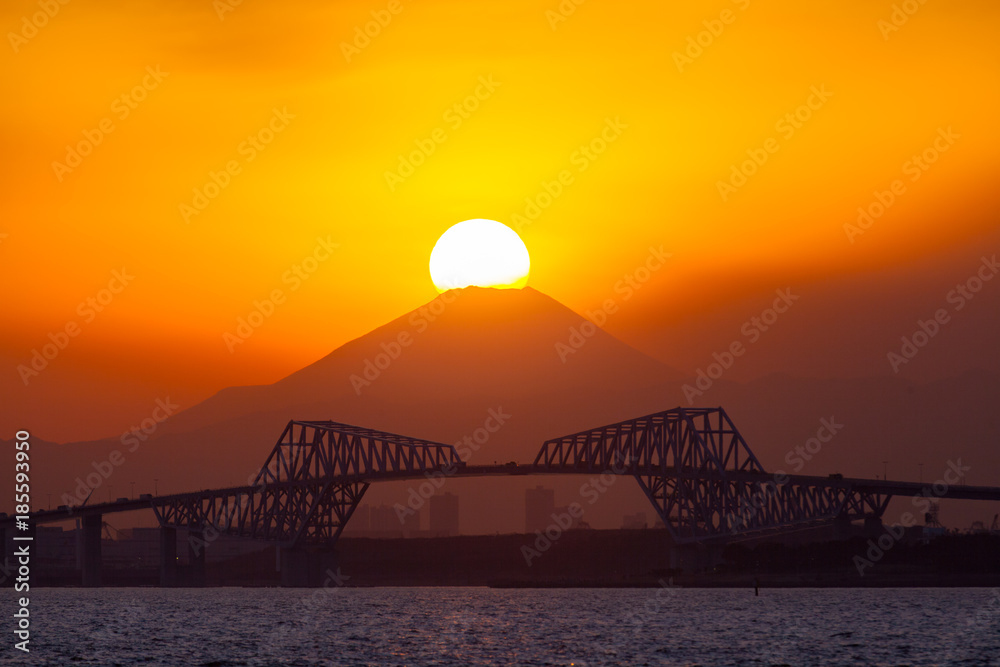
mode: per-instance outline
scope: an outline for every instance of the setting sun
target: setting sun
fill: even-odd
[[[470,219],[452,226],[440,237],[431,253],[429,265],[432,281],[439,292],[472,286],[500,288],[521,288],[526,285],[530,267],[530,260],[526,246],[515,231],[500,222],[486,219]]]
[[[38,664],[592,664],[995,664],[1000,642],[1000,189],[1000,0],[731,0],[621,3],[578,0],[343,0],[324,2],[3,0],[0,123],[0,452],[0,585],[19,592],[7,621],[8,649],[34,654]]]

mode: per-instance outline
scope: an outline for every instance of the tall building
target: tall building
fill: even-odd
[[[350,519],[344,528],[343,534],[347,536],[367,534],[370,529],[371,506],[363,503],[356,507]]]
[[[407,506],[398,503],[394,505],[381,504],[377,506],[371,506],[368,512],[367,528],[350,534],[356,536],[363,536],[382,538],[414,537],[419,533],[421,523],[419,511],[412,510]],[[353,517],[346,526],[350,527],[354,521]]]
[[[396,520],[402,531],[404,537],[417,537],[421,529],[421,521],[420,516],[421,512],[418,510],[413,510],[401,514],[394,508],[394,512],[396,516]]]
[[[399,533],[402,529],[402,524],[396,512],[392,506],[384,504],[371,507],[369,518],[369,527],[372,532],[381,533]]]
[[[554,502],[555,494],[553,489],[545,488],[539,485],[533,489],[526,489],[525,496],[525,529],[528,534],[537,531],[544,531],[553,521],[552,515],[555,508]]]
[[[431,496],[429,500],[430,522],[430,531],[435,535],[449,536],[459,534],[459,497],[447,492],[443,494]]]

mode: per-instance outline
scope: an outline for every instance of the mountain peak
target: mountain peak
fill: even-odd
[[[480,429],[489,411],[513,416],[501,433],[493,433],[477,455],[482,460],[531,460],[545,438],[643,414],[677,403],[680,374],[628,346],[552,298],[532,288],[500,289],[470,287],[449,291],[374,330],[343,345],[317,361],[270,385],[231,387],[168,419],[131,459],[136,475],[178,480],[175,490],[247,483],[289,420],[327,419],[449,443]],[[65,484],[72,485],[74,465],[68,465]],[[74,450],[86,461],[90,448]]]
[[[230,388],[173,417],[163,432],[188,431],[246,415],[272,412],[296,419],[327,418],[379,428],[402,430],[408,425],[403,415],[415,405],[447,406],[454,411],[466,406],[476,414],[489,402],[545,401],[553,405],[567,402],[595,409],[627,403],[632,396],[668,382],[679,387],[680,373],[625,344],[554,299],[533,288],[505,289],[469,287],[447,291],[405,314],[341,346],[324,357],[270,385]]]
[[[346,387],[356,397],[374,395],[400,402],[432,393],[445,400],[456,390],[460,395],[506,393],[510,396],[584,391],[592,385],[603,394],[608,388],[622,389],[680,379],[680,374],[625,344],[554,299],[530,287],[511,289],[469,287],[448,291],[404,315],[344,345],[322,359],[276,383],[290,390],[299,385],[319,389],[314,382],[331,382],[324,391],[339,393]]]

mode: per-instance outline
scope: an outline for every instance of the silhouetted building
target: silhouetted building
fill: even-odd
[[[525,493],[525,529],[528,534],[537,531],[544,531],[553,521],[552,515],[555,509],[554,502],[555,493],[553,489],[545,488],[540,485],[532,489],[528,488]]]
[[[646,515],[644,512],[638,512],[633,514],[627,514],[623,516],[622,525],[622,529],[643,529],[647,528]]]
[[[370,530],[370,522],[371,508],[368,504],[361,503],[354,511],[350,519],[345,526],[343,532],[344,535],[356,535],[367,534]]]
[[[370,507],[369,529],[373,532],[380,533],[399,533],[403,527],[395,509],[389,505],[382,504],[376,507]]]
[[[104,563],[121,568],[140,568],[144,567],[153,568],[158,567],[158,561],[160,550],[160,528],[135,527],[118,531],[116,540],[103,540],[102,545],[102,558]]]
[[[432,534],[446,536],[457,535],[459,531],[459,499],[457,495],[447,492],[440,495],[434,495],[429,499],[430,523],[429,527]]]
[[[561,526],[565,524],[567,516],[570,521],[570,526],[564,530],[574,530],[584,528],[589,529],[590,525],[579,516],[579,510],[571,511],[569,506],[553,507],[552,513],[556,517],[550,516],[546,524],[548,526],[556,523],[557,516]]]
[[[39,525],[35,527],[35,541],[34,552],[39,561],[48,565],[58,565],[70,567],[76,565],[77,543],[77,536],[76,531],[65,531],[61,528]],[[12,554],[18,544],[11,542],[14,546],[5,553]],[[12,535],[12,531],[8,531],[8,535]]]
[[[412,509],[405,505],[396,503],[396,505],[387,505],[383,504],[375,507],[371,507],[369,513],[369,524],[367,530],[353,533],[355,535],[363,534],[371,537],[386,538],[411,537],[416,536],[420,529],[420,512]],[[347,525],[351,526],[355,520],[353,516]]]

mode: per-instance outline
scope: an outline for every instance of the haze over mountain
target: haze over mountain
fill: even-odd
[[[140,491],[150,491],[155,477],[159,493],[243,484],[253,477],[289,419],[331,419],[453,444],[478,429],[491,413],[507,415],[503,427],[474,453],[474,462],[532,461],[544,438],[677,405],[682,375],[610,336],[554,300],[530,288],[511,290],[469,288],[448,292],[424,306],[338,348],[325,357],[271,385],[228,388],[161,423],[145,442],[127,437],[58,446],[40,446],[36,455],[41,491],[59,498],[72,491],[115,449],[126,459],[94,497],[124,494],[127,482],[136,481]],[[523,498],[523,484],[516,490],[504,479],[503,494]],[[369,492],[374,496],[392,497],[393,484]],[[475,480],[477,488],[497,484],[496,480]],[[519,528],[524,512],[513,512],[518,518],[509,528]],[[456,492],[468,482],[450,481]],[[111,495],[109,484],[120,490]]]
[[[504,415],[504,425],[474,452],[471,462],[531,462],[544,439],[680,405],[724,405],[767,469],[823,475],[833,471],[870,478],[882,472],[882,460],[891,460],[890,478],[916,479],[920,462],[927,482],[941,476],[949,460],[964,456],[973,484],[996,484],[1000,458],[993,444],[1000,438],[1000,419],[992,411],[988,397],[1000,394],[998,378],[985,372],[921,386],[899,379],[809,380],[775,374],[744,385],[717,379],[700,397],[682,392],[697,382],[627,345],[535,289],[509,290],[470,288],[450,292],[342,346],[316,362],[270,385],[231,387],[161,423],[145,441],[132,436],[63,445],[37,443],[35,450],[36,497],[73,495],[95,467],[115,470],[94,494],[95,501],[128,494],[132,481],[137,493],[157,490],[162,493],[244,484],[254,476],[288,419],[330,419],[452,444],[471,434],[491,415]],[[461,495],[463,532],[517,531],[522,529],[524,488],[541,483],[557,489],[557,505],[581,501],[579,489],[585,477],[449,480],[445,489]],[[644,511],[652,524],[653,512],[633,481],[625,480],[607,491],[586,517],[596,527],[617,527],[624,512]],[[367,502],[405,503],[412,483],[373,484]],[[802,447],[822,425],[822,420],[841,425],[832,441],[802,456]],[[114,450],[121,452],[121,466],[106,465]],[[987,508],[976,507],[977,516],[986,518]]]

